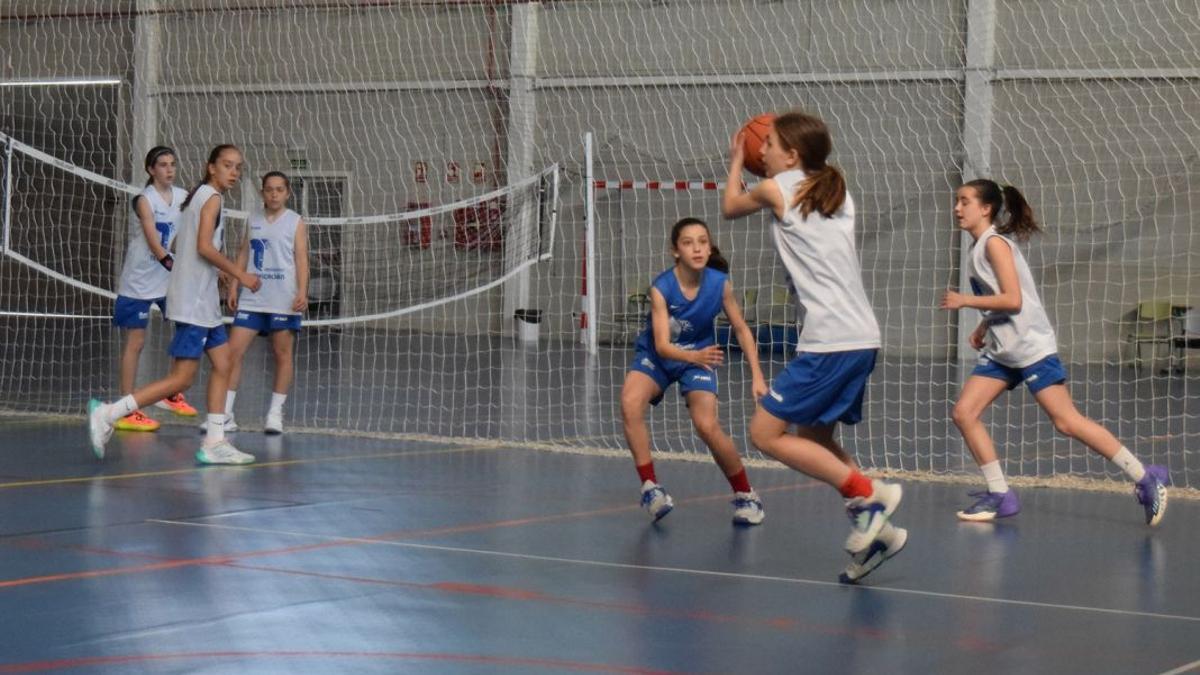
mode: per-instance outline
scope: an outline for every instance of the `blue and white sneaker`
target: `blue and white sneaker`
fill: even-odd
[[[852,556],[852,562],[839,574],[839,581],[844,584],[853,584],[865,577],[877,568],[884,562],[899,553],[906,545],[908,536],[907,529],[894,527],[889,524],[882,528],[879,535],[866,550]]]
[[[1157,526],[1165,514],[1168,500],[1167,487],[1171,483],[1167,468],[1159,465],[1146,465],[1144,478],[1137,482],[1134,489],[1136,500],[1144,506],[1146,522],[1151,527]]]
[[[663,487],[647,479],[642,485],[641,498],[641,506],[647,510],[652,520],[656,522],[668,514],[673,508],[673,500]]]
[[[1010,487],[1008,491],[1000,493],[986,491],[969,493],[970,497],[978,498],[976,502],[966,509],[956,513],[957,517],[961,520],[975,522],[988,522],[999,518],[1010,517],[1020,512],[1020,504],[1015,490]]]
[[[749,492],[736,492],[733,501],[734,508],[733,523],[743,525],[756,525],[761,523],[765,517],[762,501],[752,488]]]
[[[898,506],[902,498],[902,489],[900,485],[876,480],[872,480],[873,494],[868,497],[857,497],[846,500],[846,512],[852,523],[852,529],[845,543],[845,550],[853,555],[865,551],[878,536],[881,529]]]
[[[203,446],[195,453],[196,461],[202,464],[218,464],[241,465],[255,463],[255,456],[239,451],[227,440],[223,440],[212,447]]]
[[[105,404],[96,399],[90,399],[87,406],[88,414],[88,425],[90,445],[95,456],[99,459],[105,458],[105,446],[113,434],[113,425],[107,421],[104,410]]]

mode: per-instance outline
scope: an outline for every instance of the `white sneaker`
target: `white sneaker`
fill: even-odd
[[[241,465],[253,463],[255,460],[254,456],[237,450],[228,440],[224,440],[212,447],[202,447],[197,451],[195,456],[197,461],[203,464],[228,464]]]
[[[264,433],[271,435],[283,434],[282,411],[269,411],[266,417],[264,425]]]
[[[735,492],[733,503],[734,507],[733,521],[735,524],[756,525],[763,521],[765,514],[761,499],[752,488],[749,492]]]
[[[641,506],[647,510],[652,520],[656,522],[668,514],[673,508],[673,500],[663,487],[653,482],[648,480],[643,483],[641,494]]]
[[[228,433],[238,431],[239,428],[232,413],[228,413],[224,423],[224,431]],[[206,420],[199,423],[198,427],[199,433],[207,433],[207,428],[208,424]]]
[[[839,582],[846,584],[856,583],[877,568],[884,562],[899,553],[907,543],[908,534],[906,529],[891,526],[890,522],[882,528],[878,537],[866,550],[852,556],[852,561],[839,576]]]
[[[902,497],[902,489],[900,485],[876,480],[872,480],[873,494],[869,497],[857,497],[846,501],[846,511],[853,525],[845,544],[845,550],[852,554],[860,553],[866,550],[878,536],[881,529],[898,506]]]
[[[88,427],[90,444],[94,454],[99,459],[103,459],[105,455],[105,446],[111,437],[114,429],[113,425],[107,421],[105,413],[105,404],[96,399],[90,399],[88,403]]]

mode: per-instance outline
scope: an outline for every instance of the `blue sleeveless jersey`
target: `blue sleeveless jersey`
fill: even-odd
[[[722,310],[724,291],[727,275],[715,269],[706,268],[702,273],[699,291],[694,299],[690,300],[684,296],[674,272],[673,267],[656,276],[652,286],[659,291],[665,299],[668,307],[670,331],[670,342],[682,349],[690,350],[703,348],[715,344],[715,319]],[[657,355],[652,334],[653,325],[648,315],[646,326],[636,340],[635,349]]]

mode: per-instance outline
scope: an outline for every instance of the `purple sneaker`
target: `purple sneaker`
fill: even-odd
[[[1011,488],[1006,492],[1002,493],[986,492],[975,492],[968,495],[979,499],[967,509],[957,512],[957,516],[960,520],[976,522],[985,522],[1015,515],[1020,512],[1020,504],[1015,490]]]
[[[1155,465],[1146,465],[1145,470],[1145,476],[1135,484],[1134,492],[1137,501],[1144,506],[1146,522],[1151,527],[1157,526],[1165,514],[1168,498],[1166,486],[1170,484],[1170,479],[1166,467]]]

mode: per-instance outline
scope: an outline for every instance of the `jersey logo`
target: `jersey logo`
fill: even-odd
[[[262,271],[264,262],[265,253],[269,247],[269,241],[265,239],[251,239],[250,244],[253,255],[253,265],[257,270]]]
[[[164,248],[168,246],[170,242],[171,224],[167,222],[156,222],[155,227],[160,236],[160,243]]]

